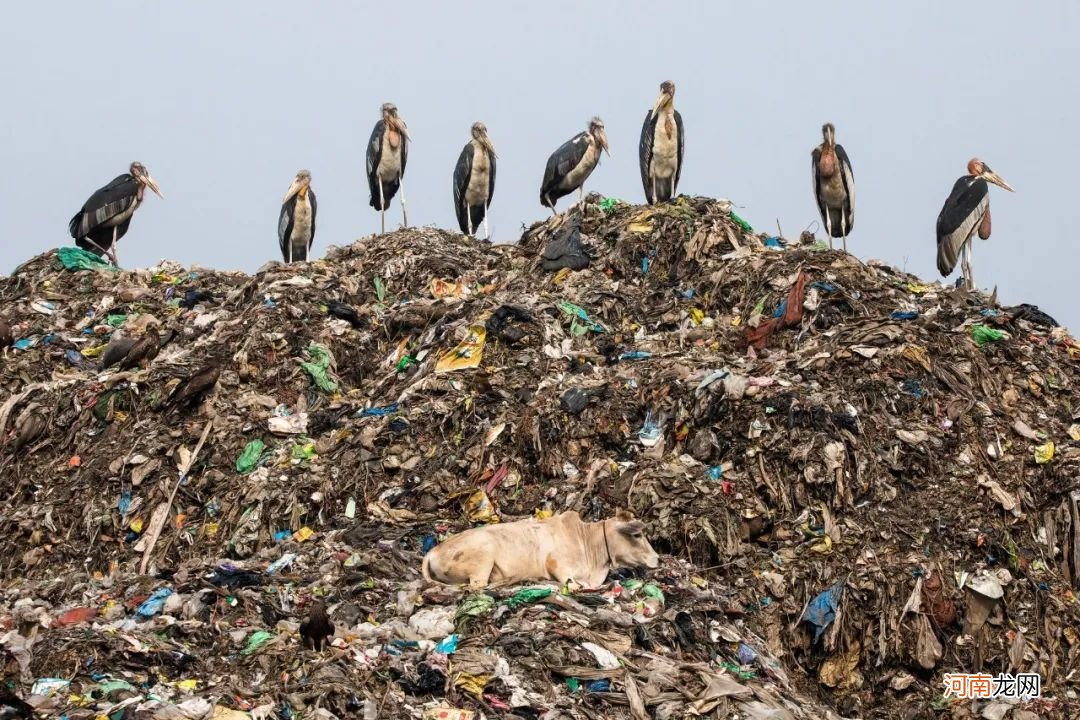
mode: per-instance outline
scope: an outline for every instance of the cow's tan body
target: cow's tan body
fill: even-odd
[[[467,584],[473,588],[551,579],[563,585],[571,580],[584,587],[595,588],[603,584],[609,571],[616,567],[658,567],[659,558],[643,534],[644,524],[621,511],[616,517],[594,523],[582,521],[577,512],[569,511],[544,521],[531,519],[470,529],[453,536],[431,550],[423,560],[422,571],[426,579],[449,584]]]

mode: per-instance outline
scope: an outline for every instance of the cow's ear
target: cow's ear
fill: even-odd
[[[619,527],[619,532],[626,535],[634,537],[641,536],[645,528],[645,524],[642,522],[634,519],[633,521],[627,522]]]
[[[633,520],[632,514],[625,510],[620,508],[616,513],[616,519],[622,522],[629,522]]]

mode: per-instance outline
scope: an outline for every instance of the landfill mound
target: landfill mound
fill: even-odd
[[[149,270],[119,271],[68,247],[39,256],[0,281],[0,314],[13,331],[0,372],[0,469],[3,567],[0,620],[8,686],[45,716],[161,718],[322,717],[405,718],[1016,718],[1077,718],[1080,656],[1080,429],[1073,391],[1080,346],[1034,306],[999,307],[994,298],[949,288],[833,250],[807,236],[790,241],[754,232],[724,201],[682,197],[667,206],[640,207],[593,195],[582,206],[526,230],[518,246],[495,246],[428,227],[368,237],[312,263],[266,266],[252,276],[163,263]],[[657,571],[615,572],[599,592],[537,585],[473,593],[421,581],[420,557],[447,534],[480,524],[576,510],[587,520],[609,517],[623,507],[643,519],[663,563]],[[1030,701],[945,698],[947,673],[1039,673],[1042,698]],[[159,330],[161,347],[149,363],[100,369],[107,346]],[[333,645],[321,651],[306,648],[297,629],[321,599],[335,627]],[[176,403],[177,385],[194,376],[210,379],[190,403]]]

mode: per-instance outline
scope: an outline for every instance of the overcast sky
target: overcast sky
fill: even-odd
[[[148,195],[121,244],[120,260],[126,267],[147,266],[162,258],[248,272],[279,255],[275,230],[281,199],[299,167],[309,168],[320,204],[314,254],[378,230],[379,215],[368,206],[364,149],[382,101],[396,102],[413,135],[405,186],[412,223],[455,227],[451,189],[452,168],[475,120],[485,121],[500,157],[491,217],[495,241],[516,241],[522,226],[546,215],[537,196],[546,157],[597,114],[605,120],[614,157],[604,158],[585,188],[641,203],[636,147],[643,117],[664,79],[674,80],[688,138],[680,192],[731,198],[754,228],[775,231],[777,219],[790,238],[819,218],[811,192],[810,155],[825,121],[833,121],[853,164],[859,193],[851,250],[936,280],[934,227],[942,203],[970,157],[978,155],[1017,189],[1014,195],[992,188],[993,238],[974,247],[975,278],[982,288],[997,284],[1004,303],[1033,302],[1072,327],[1080,324],[1074,240],[1080,154],[1076,69],[1080,67],[1080,3],[1065,0],[1019,3],[1005,0],[811,3],[798,0],[764,3],[588,1],[502,2],[288,2],[277,0],[172,3],[69,0],[61,3],[10,3],[0,28],[4,131],[0,136],[0,273],[44,250],[71,242],[66,223],[92,192],[140,159],[159,182],[167,198]],[[401,211],[396,199],[387,218],[397,227]]]

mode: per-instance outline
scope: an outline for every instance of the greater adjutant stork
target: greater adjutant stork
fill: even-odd
[[[149,187],[154,193],[163,198],[159,186],[141,162],[132,162],[128,173],[120,175],[103,187],[94,192],[69,223],[69,231],[78,246],[99,256],[108,255],[114,265],[118,265],[116,253],[116,242],[127,233],[132,216],[143,200],[145,188]]]
[[[974,289],[973,273],[971,264],[972,238],[977,229],[980,238],[984,240],[990,238],[991,222],[988,182],[1013,193],[1013,188],[979,159],[973,157],[967,165],[968,174],[957,180],[937,219],[937,265],[942,277],[949,275],[955,267],[958,259],[962,256],[963,278],[965,286],[969,289]]]
[[[610,152],[603,121],[598,117],[594,117],[590,122],[587,130],[580,133],[559,147],[548,159],[545,170],[540,195],[541,204],[555,212],[555,205],[558,199],[572,193],[575,189],[579,190],[579,203],[583,200],[583,184],[598,164],[601,151]]]
[[[485,239],[491,240],[488,228],[487,212],[494,192],[496,172],[496,154],[485,125],[477,121],[471,128],[472,138],[464,147],[456,164],[453,179],[454,200],[455,210],[461,232],[472,236],[480,222],[483,220]]]
[[[681,114],[674,109],[673,100],[676,86],[670,81],[664,81],[660,87],[660,93],[653,108],[646,115],[642,129],[639,147],[639,161],[641,176],[648,205],[670,200],[675,195],[682,169],[684,153],[684,130]]]
[[[280,247],[284,262],[291,263],[295,260],[306,261],[314,239],[317,205],[316,196],[310,186],[311,175],[308,170],[302,168],[297,174],[284,198],[279,217],[278,231]]]
[[[835,142],[835,127],[829,122],[822,127],[823,142],[812,151],[812,167],[815,198],[831,247],[833,238],[843,238],[843,248],[846,253],[846,236],[852,231],[855,208],[855,188],[851,164],[843,147]]]
[[[382,232],[385,232],[385,211],[395,194],[401,189],[401,204],[403,216],[403,225],[408,227],[406,202],[403,187],[403,180],[407,159],[407,146],[411,139],[405,123],[399,115],[396,106],[391,103],[384,103],[381,108],[382,117],[375,125],[369,141],[366,157],[366,166],[370,192],[370,205],[380,211]]]

